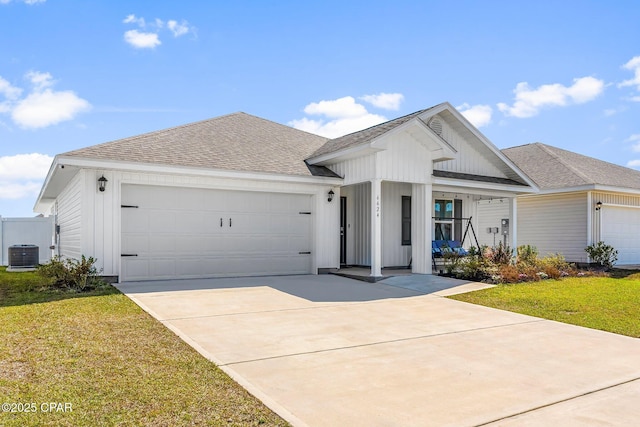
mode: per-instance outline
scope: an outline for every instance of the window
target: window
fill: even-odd
[[[401,235],[402,245],[405,246],[411,245],[411,196],[402,196],[402,200],[401,209],[402,210],[401,217],[402,222],[401,225]]]
[[[434,240],[453,240],[453,231],[454,205],[453,200],[440,199],[436,199],[434,205],[434,215],[435,221]]]

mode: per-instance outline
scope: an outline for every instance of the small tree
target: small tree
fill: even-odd
[[[608,269],[612,268],[616,262],[618,258],[618,251],[611,246],[606,244],[602,241],[597,243],[586,247],[585,250],[589,256],[591,260]]]

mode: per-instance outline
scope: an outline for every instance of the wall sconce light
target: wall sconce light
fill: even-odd
[[[600,210],[603,204],[601,201],[598,201],[596,204],[596,209],[594,210],[598,211]]]
[[[99,190],[100,192],[104,192],[108,181],[104,176],[103,174],[98,180]]]
[[[335,194],[333,190],[330,190],[328,193],[328,199],[327,197],[328,202],[331,202],[333,200],[334,196],[334,194]]]

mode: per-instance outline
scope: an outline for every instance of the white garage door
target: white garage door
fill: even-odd
[[[307,274],[311,271],[311,196],[273,193],[246,192],[135,185],[124,185],[122,189],[122,250],[122,279],[127,281],[183,278],[248,276],[253,275]]]
[[[603,206],[601,210],[601,221],[602,227],[601,240],[618,250],[618,260],[617,264],[640,264],[640,209],[634,208],[612,207]]]

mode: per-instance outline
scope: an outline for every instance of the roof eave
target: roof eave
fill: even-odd
[[[524,194],[537,193],[537,187],[533,188],[529,186],[521,185],[514,185],[477,181],[473,181],[453,178],[433,177],[433,184],[435,185],[452,186],[465,188],[484,189],[494,191],[502,191],[519,194]]]

